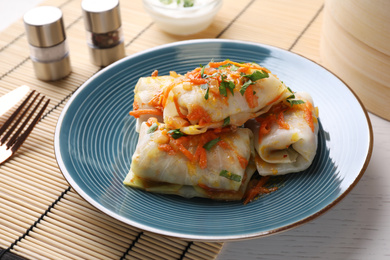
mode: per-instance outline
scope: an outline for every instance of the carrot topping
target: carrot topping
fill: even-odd
[[[206,169],[208,165],[207,155],[207,151],[204,145],[212,141],[218,139],[218,142],[214,144],[219,146],[223,149],[230,150],[234,152],[242,168],[245,169],[248,164],[248,160],[237,153],[231,145],[225,141],[220,139],[220,136],[215,132],[211,130],[199,135],[193,136],[182,136],[179,138],[175,139],[169,134],[169,144],[159,144],[158,148],[161,150],[173,155],[179,152],[183,154],[189,161],[193,163],[197,163],[201,169]],[[194,154],[191,153],[188,147],[191,147],[191,144],[196,145],[196,149]],[[223,128],[223,132],[229,131],[229,128]],[[152,123],[152,121],[149,122]]]
[[[223,140],[220,140],[217,144],[222,148],[226,150],[232,150],[232,148],[228,143]]]
[[[205,84],[207,83],[207,79],[199,78],[194,78],[190,79],[190,82],[194,83],[192,84],[200,85]]]
[[[151,117],[147,120],[146,125],[149,127],[155,123],[158,123],[157,118]]]
[[[251,67],[241,67],[236,71],[247,74],[250,68]]]
[[[262,140],[263,136],[264,136],[270,132],[271,130],[272,123],[276,120],[274,115],[271,114],[265,118],[257,118],[256,120],[261,123],[259,130],[259,138],[258,142],[260,143]]]
[[[290,127],[288,123],[284,121],[284,116],[283,112],[287,111],[290,107],[281,102],[271,107],[271,108],[266,117],[259,117],[255,120],[261,124],[259,130],[259,138],[258,142],[260,143],[261,142],[263,137],[271,131],[271,128],[274,123],[278,124],[278,127],[282,129],[290,129]]]
[[[186,78],[188,78],[192,83],[198,85],[205,84],[209,81],[206,80],[208,79],[202,78],[201,74],[201,70],[200,68],[196,68],[196,69],[186,74]]]
[[[241,63],[235,62],[228,60],[224,60],[226,61],[218,62],[210,62],[209,65],[212,68],[217,68],[223,65],[230,64],[234,65],[238,67],[244,67],[256,69],[260,69],[267,72],[268,73],[270,73],[271,72],[267,69],[256,64],[252,63]]]
[[[148,103],[149,105],[161,110],[163,110],[162,103],[162,96],[163,98],[162,93],[163,93],[162,91],[158,91]]]
[[[158,70],[154,70],[151,75],[153,77],[157,77],[158,75]]]
[[[178,98],[177,95],[174,95],[173,98],[174,103],[178,114],[181,118],[185,119],[186,117],[187,116],[183,115],[180,109],[180,106],[178,102]]]
[[[201,126],[211,122],[212,120],[210,116],[202,106],[197,105],[195,106],[194,106],[191,112],[187,115],[187,119],[191,121],[198,121],[198,124]]]
[[[285,123],[284,116],[283,112],[280,112],[278,116],[277,122],[279,126],[279,128],[286,129],[288,129],[286,130],[290,129],[290,127],[288,123],[286,121]]]
[[[257,184],[252,187],[248,189],[244,196],[245,199],[244,200],[243,204],[245,205],[250,202],[257,196],[261,194],[264,194],[272,192],[277,190],[277,187],[269,188],[264,187],[264,186],[268,181],[270,177],[268,176],[263,176],[257,183]]]
[[[258,100],[256,96],[253,92],[253,90],[252,85],[249,85],[246,90],[244,94],[246,100],[250,108],[254,108],[254,107],[258,106]]]
[[[207,168],[207,155],[206,150],[202,147],[198,147],[200,150],[199,165],[201,169],[203,169]]]
[[[191,161],[193,160],[193,156],[191,152],[186,149],[183,145],[184,144],[176,143],[177,146],[180,152],[181,152]]]
[[[305,119],[308,124],[310,127],[313,133],[314,131],[314,124],[313,117],[312,113],[313,107],[311,103],[307,101],[306,103],[305,101],[305,111],[304,109],[305,115]]]
[[[242,168],[245,169],[246,169],[246,168],[248,164],[248,160],[247,160],[243,157],[239,155],[237,155],[237,157]]]
[[[136,117],[134,118],[138,118],[142,115],[148,114],[153,115],[163,115],[163,112],[157,109],[141,109],[139,110],[134,110],[129,112],[130,115]]]
[[[183,81],[184,80],[177,80],[177,81],[175,80],[174,82],[169,85],[169,86],[165,88],[163,92],[163,96],[161,101],[162,105],[162,107],[165,107],[165,105],[167,101],[170,91],[177,85]]]
[[[172,146],[168,144],[159,144],[158,147],[158,149],[166,152],[170,155],[172,155],[176,154],[176,153]]]

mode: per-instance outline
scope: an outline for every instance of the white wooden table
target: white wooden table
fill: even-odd
[[[374,148],[370,163],[361,180],[348,196],[328,212],[309,223],[288,231],[267,237],[236,242],[226,242],[218,258],[219,260],[236,259],[287,259],[291,260],[298,259],[350,259],[373,260],[390,259],[390,122],[370,114],[374,135]],[[4,29],[18,19],[29,9],[42,1],[40,0],[22,0],[12,1],[0,0],[0,30]]]

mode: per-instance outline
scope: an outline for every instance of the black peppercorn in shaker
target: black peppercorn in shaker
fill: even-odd
[[[92,62],[96,65],[101,66],[106,66],[126,56],[125,53],[119,5],[119,0],[83,0],[81,4],[83,12],[84,22],[87,33],[87,41]]]

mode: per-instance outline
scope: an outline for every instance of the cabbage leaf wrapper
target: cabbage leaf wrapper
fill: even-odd
[[[312,163],[316,153],[318,142],[318,111],[314,104],[311,96],[305,92],[298,92],[294,94],[294,99],[290,99],[289,102],[284,101],[271,108],[269,112],[255,119],[250,120],[244,125],[253,131],[254,135],[254,144],[256,152],[255,161],[257,169],[260,175],[264,176],[271,175],[281,175],[306,170]]]
[[[133,111],[129,113],[136,117],[136,130],[139,134],[141,124],[146,121],[151,117],[157,118],[159,122],[163,122],[163,109],[155,106],[154,98],[162,93],[164,88],[170,85],[174,81],[175,77],[170,75],[171,76],[140,77],[138,80],[134,90],[134,94]],[[137,111],[143,111],[142,113],[138,113]]]
[[[237,63],[228,61],[220,63],[209,63],[207,67],[199,67],[183,76],[181,81],[168,88],[164,105],[163,119],[167,126],[173,129],[179,129],[186,134],[193,135],[203,133],[210,129],[221,127],[225,125],[241,126],[248,120],[256,117],[268,111],[272,105],[277,103],[287,98],[290,94],[284,83],[266,69],[256,64],[248,63]],[[215,64],[223,64],[217,68]]]
[[[198,197],[209,198],[219,200],[239,200],[243,197],[249,181],[256,170],[253,159],[254,153],[252,132],[248,129],[238,128],[234,130],[224,129],[217,131],[209,131],[201,135],[191,136],[183,135],[176,139],[172,137],[176,136],[161,123],[148,121],[141,124],[139,139],[133,156],[130,170],[124,181],[124,184],[151,192],[180,195],[187,198]]]
[[[275,104],[287,98],[290,94],[286,85],[267,69],[255,63],[239,63],[226,60],[221,62],[212,62],[181,75],[171,71],[169,76],[157,76],[140,78],[134,89],[135,94],[133,108],[129,114],[137,118],[138,123],[145,121],[152,116],[157,117],[159,122],[163,122],[171,129],[178,129],[189,136],[204,133],[209,129],[214,129],[226,126],[241,126],[248,120],[265,113]],[[139,131],[139,123],[137,130]]]

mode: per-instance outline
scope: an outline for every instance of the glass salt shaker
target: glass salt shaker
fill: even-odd
[[[51,81],[58,80],[65,77],[71,73],[71,67],[69,55],[69,51],[66,39],[62,16],[62,12],[59,8],[51,6],[41,6],[32,9],[25,13],[23,18],[27,37],[30,49],[30,57],[32,61],[35,73],[37,78],[46,81]]]
[[[124,39],[121,25],[121,21],[119,5],[119,0],[83,0],[81,4],[87,36],[87,41],[92,63],[99,66],[106,66],[124,57],[125,57]]]

